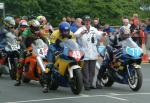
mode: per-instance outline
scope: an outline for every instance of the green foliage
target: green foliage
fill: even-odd
[[[122,24],[121,23],[121,18],[122,16],[126,16],[131,17],[133,13],[137,13],[139,14],[141,18],[148,18],[146,17],[150,16],[150,11],[142,11],[140,10],[140,6],[146,5],[150,5],[150,0],[0,0],[0,2],[4,2],[6,6],[6,14],[11,15],[16,15],[21,16],[25,15],[29,16],[32,15],[39,16],[37,15],[42,15],[46,16],[51,23],[56,26],[61,21],[62,17],[68,16],[77,17],[82,17],[85,15],[90,15],[92,18],[99,17],[101,22],[108,23],[114,25]]]

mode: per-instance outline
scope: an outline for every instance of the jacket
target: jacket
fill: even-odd
[[[56,43],[57,41],[58,40],[63,41],[69,38],[64,38],[62,37],[60,32],[58,31],[60,30],[56,30],[51,34],[50,39],[50,43]],[[69,39],[73,39],[76,40],[76,39],[73,33],[71,31],[70,34],[71,38]]]
[[[98,39],[99,39],[101,38],[103,33],[102,31],[98,31],[95,27],[90,26],[90,27],[89,31],[84,34],[81,34],[82,31],[87,30],[85,26],[84,26],[80,28],[75,32],[75,36],[77,37],[77,41],[82,51],[85,53],[84,60],[96,60],[98,57],[97,47],[96,47]]]

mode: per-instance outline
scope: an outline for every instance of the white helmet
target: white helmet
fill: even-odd
[[[36,27],[40,27],[40,25],[39,21],[35,20],[33,20],[30,22],[30,26]]]
[[[9,16],[5,18],[4,21],[5,26],[10,27],[10,28],[15,26],[15,21],[13,17],[12,17]]]

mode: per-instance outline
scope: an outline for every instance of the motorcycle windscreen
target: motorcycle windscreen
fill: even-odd
[[[7,33],[7,35],[5,39],[6,46],[5,47],[5,51],[15,51],[21,48],[20,47],[20,46],[18,42],[17,41],[17,37],[11,33]]]
[[[120,43],[124,49],[125,53],[126,54],[127,54],[135,58],[139,58],[142,54],[142,49],[133,41],[131,37],[130,37],[126,39],[120,42]]]
[[[78,45],[76,41],[72,39],[69,39],[65,41],[60,44],[61,47],[63,47],[63,54],[67,56],[68,55],[70,50],[72,51],[76,51],[79,50],[80,51],[79,45]]]
[[[37,39],[37,41],[36,39],[32,45],[33,51],[37,56],[38,54],[41,58],[45,58],[47,54],[48,50],[48,47],[46,43],[43,43],[45,42],[41,39]]]
[[[137,48],[132,48],[127,46],[125,49],[126,49],[126,54],[127,54],[135,58],[137,58],[141,56],[142,54],[141,50],[138,46]]]

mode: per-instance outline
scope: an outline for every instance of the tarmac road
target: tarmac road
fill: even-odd
[[[43,92],[42,94],[42,89],[39,83],[34,81],[32,81],[28,84],[23,84],[19,87],[17,87],[13,86],[15,82],[15,81],[10,80],[9,76],[7,75],[3,75],[0,79],[0,103],[149,103],[150,101],[150,74],[150,64],[144,64],[142,65],[143,77],[143,84],[141,90],[137,92],[133,92],[128,86],[129,85],[123,85],[115,83],[111,88],[95,89],[88,91],[84,91],[79,95],[73,95],[73,94],[70,89],[71,88],[67,88],[59,87],[58,90],[54,91],[49,91],[49,93],[44,94]]]

